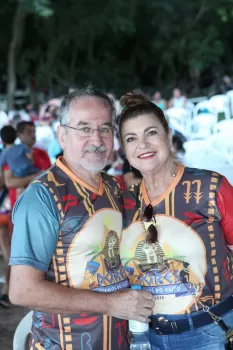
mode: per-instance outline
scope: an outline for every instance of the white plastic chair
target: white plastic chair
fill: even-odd
[[[193,167],[197,166],[197,165],[200,160],[200,154],[201,156],[208,155],[209,153],[209,144],[208,140],[204,139],[203,140],[195,139],[196,140],[191,140],[187,141],[183,144],[184,150],[185,148],[185,154],[183,160],[183,165]]]
[[[32,321],[32,315],[33,311],[30,311],[20,322],[17,327],[14,334],[13,341],[13,350],[25,350],[29,348],[28,344],[27,343],[28,337],[31,331]]]
[[[226,95],[216,95],[212,97],[211,97],[209,101],[217,113],[224,113],[225,115],[225,119],[229,119],[231,118],[230,107],[230,97]]]
[[[196,104],[194,108],[193,115],[194,119],[198,114],[208,113],[208,112],[212,114],[216,114],[217,117],[217,113],[214,107],[209,100],[205,100]]]
[[[226,94],[230,99],[231,114],[231,117],[233,117],[233,90],[231,90],[226,93]]]
[[[233,165],[233,137],[230,136],[224,133],[217,133],[209,137],[208,141],[211,149],[211,153],[219,156],[225,159],[226,159],[228,164]]]
[[[232,135],[233,138],[233,119],[226,119],[228,120],[223,120],[217,123],[214,127],[214,134],[217,133],[224,133],[226,135]]]
[[[205,138],[212,134],[213,132],[214,127],[217,121],[217,119],[216,115],[208,113],[200,113],[202,114],[198,114],[191,122],[190,125],[189,138],[192,139],[198,139]]]
[[[165,112],[168,122],[171,126],[171,127],[176,128],[177,124],[178,125],[183,129],[185,129],[187,125],[189,125],[191,118],[191,112],[184,108],[170,108],[165,111]]]
[[[229,166],[228,161],[227,159],[222,156],[209,152],[204,153],[199,151],[198,155],[199,156],[186,158],[186,154],[185,157],[185,163],[184,163],[186,166],[215,171],[227,177],[230,183],[233,179],[233,166]],[[229,170],[230,168],[232,172],[232,175]]]

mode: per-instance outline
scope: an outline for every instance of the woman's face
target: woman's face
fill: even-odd
[[[158,169],[167,161],[170,156],[171,142],[171,133],[167,134],[158,119],[154,115],[151,114],[147,115],[142,115],[125,121],[122,127],[122,139],[126,154],[129,163],[143,174]]]

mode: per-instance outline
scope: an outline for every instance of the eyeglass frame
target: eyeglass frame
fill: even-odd
[[[101,136],[104,137],[103,133],[102,135],[101,132],[101,128],[96,128],[98,129],[92,128],[91,128],[88,126],[84,125],[83,127],[79,128],[73,127],[65,124],[61,124],[61,126],[69,128],[77,131],[81,131],[82,129],[86,127],[87,128],[91,130],[91,134],[84,136],[87,137],[92,137],[94,133],[94,131],[98,131]],[[111,135],[114,135],[114,132],[117,131],[116,127],[111,125],[112,126],[108,125],[104,125],[101,127],[108,127],[112,130]],[[105,135],[105,137],[109,137],[107,136]]]

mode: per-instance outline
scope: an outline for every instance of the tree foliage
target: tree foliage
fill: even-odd
[[[150,91],[157,89],[169,94],[172,87],[178,84],[186,88],[188,93],[197,93],[213,83],[219,75],[224,73],[233,74],[232,60],[233,56],[232,36],[233,26],[233,0],[197,0],[193,1],[181,0],[117,0],[87,0],[83,1],[67,0],[19,0],[26,14],[24,26],[24,39],[19,52],[16,64],[17,77],[26,84],[34,80],[38,90],[43,89],[50,95],[58,95],[67,91],[68,87],[72,84],[82,85],[88,82],[92,82],[105,89],[119,94],[133,88],[140,87]],[[11,38],[11,26],[17,6],[17,1],[5,1],[0,11],[0,18],[5,27],[5,36],[0,32],[2,61],[7,62],[7,52]],[[0,69],[3,75],[6,65],[1,64]]]

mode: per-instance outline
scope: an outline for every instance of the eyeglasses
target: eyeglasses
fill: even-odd
[[[116,129],[115,128],[115,127],[109,125],[105,125],[101,127],[96,129],[85,126],[81,127],[82,128],[77,128],[67,125],[60,125],[74,130],[76,130],[77,134],[82,137],[92,137],[95,131],[98,132],[101,137],[107,137],[105,138],[111,137]]]
[[[152,223],[148,228],[146,232],[147,233],[147,237],[146,239],[148,243],[156,243],[158,240],[158,232],[156,226],[156,221],[155,216],[153,212],[153,208],[151,204],[149,204],[145,209],[143,215],[143,220],[146,222],[150,222],[153,218],[154,224]]]

